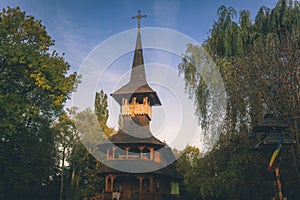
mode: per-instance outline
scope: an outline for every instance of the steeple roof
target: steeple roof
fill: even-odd
[[[161,103],[157,94],[148,84],[146,78],[144,63],[142,46],[140,28],[140,23],[139,21],[136,43],[133,60],[132,69],[131,73],[130,80],[127,84],[123,86],[119,89],[111,94],[111,95],[121,106],[122,102],[122,98],[126,98],[130,100],[134,97],[137,97],[137,101],[141,101],[143,97],[148,96],[151,105],[161,105]],[[144,16],[140,15],[139,11],[139,15],[135,17],[139,20]]]

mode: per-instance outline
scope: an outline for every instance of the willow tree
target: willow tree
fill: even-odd
[[[249,150],[244,151],[244,156],[247,152],[252,155],[250,147],[255,145],[256,138],[249,138],[252,127],[258,122],[260,122],[265,114],[271,113],[285,120],[289,125],[289,129],[286,134],[296,140],[296,146],[286,150],[291,153],[284,156],[291,164],[283,173],[289,173],[288,177],[294,177],[287,183],[291,194],[298,192],[291,183],[300,182],[300,150],[299,129],[300,95],[299,91],[300,79],[300,50],[300,4],[296,1],[279,0],[274,9],[269,9],[263,6],[258,12],[254,20],[251,20],[249,11],[240,11],[239,20],[232,17],[235,13],[232,8],[221,7],[218,12],[219,19],[213,24],[210,35],[203,45],[214,61],[220,71],[226,91],[227,99],[227,109],[223,133],[232,136],[226,137],[228,141],[219,146],[218,141],[212,152],[218,152],[225,145],[230,145],[235,135],[240,136],[241,140],[246,140],[244,147]],[[189,57],[198,54],[194,52],[200,47],[189,45],[181,63],[178,68],[184,75],[188,91],[193,94],[195,105],[200,109],[196,109],[196,113],[202,121],[210,114],[210,105],[207,104],[209,95],[201,95],[209,93],[206,83],[202,81],[201,74],[197,74],[197,70],[190,70],[194,60],[198,59],[200,63],[202,58],[196,57]],[[248,159],[238,154],[236,156],[248,163],[253,163]],[[214,126],[214,121],[207,120],[205,125]],[[233,172],[234,168],[225,168],[224,172]],[[227,164],[234,161],[234,156],[228,158]],[[258,154],[253,159],[260,163]],[[205,88],[201,91],[197,88]],[[238,145],[239,149],[243,145]],[[201,113],[198,111],[206,111]]]
[[[223,6],[218,10],[219,19],[213,24],[210,35],[203,45],[215,62],[223,78],[227,96],[227,115],[225,128],[229,131],[235,131],[245,124],[249,128],[256,123],[262,120],[263,115],[269,112],[273,112],[277,115],[285,118],[291,115],[295,116],[299,109],[299,59],[297,59],[299,54],[299,40],[300,20],[299,3],[293,1],[288,2],[281,0],[277,3],[275,8],[271,10],[265,7],[260,9],[252,24],[249,11],[241,11],[238,22],[234,21],[235,12],[233,8],[227,8]],[[203,120],[210,113],[205,111],[207,107],[207,88],[202,76],[197,71],[193,65],[192,59],[197,60],[201,59],[196,52],[200,49],[196,46],[189,45],[181,63],[178,68],[184,75],[188,92],[196,94],[193,95],[195,102],[202,102],[195,105],[199,108],[195,111]],[[285,108],[284,105],[290,105]]]

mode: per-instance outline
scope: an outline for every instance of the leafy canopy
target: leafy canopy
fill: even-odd
[[[54,134],[51,127],[55,120],[62,111],[63,106],[74,86],[76,74],[67,74],[70,66],[56,51],[50,52],[49,48],[55,43],[47,33],[45,28],[39,20],[35,20],[33,16],[28,16],[18,8],[9,8],[9,7],[0,11],[0,127],[0,149],[1,153],[0,158],[2,162],[0,169],[0,198],[8,199],[12,198],[16,199],[23,198],[39,198],[42,192],[47,186],[55,161],[55,155]]]

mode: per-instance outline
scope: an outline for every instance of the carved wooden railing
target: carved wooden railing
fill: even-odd
[[[136,102],[136,98],[133,98],[133,101],[130,103],[129,104],[127,99],[123,99],[122,103],[122,107],[121,111],[122,115],[128,115],[133,117],[136,115],[144,115],[144,114],[148,115],[149,118],[152,119],[152,110],[150,104],[147,97],[145,97],[143,101],[143,104],[138,104],[140,103]]]

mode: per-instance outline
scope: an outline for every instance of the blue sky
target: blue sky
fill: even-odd
[[[201,44],[209,36],[209,30],[217,17],[217,10],[222,5],[234,7],[238,12],[243,9],[250,10],[253,20],[259,8],[264,5],[270,8],[275,6],[277,0],[253,0],[249,1],[235,0],[141,0],[88,0],[84,1],[74,0],[0,0],[0,8],[19,6],[22,10],[40,20],[47,30],[49,34],[55,41],[54,49],[61,53],[65,52],[65,58],[71,65],[71,71],[89,70],[90,75],[100,74],[101,61],[97,60],[97,51],[101,52],[101,46],[114,35],[137,28],[137,21],[130,18],[137,15],[138,8],[148,17],[141,21],[142,27],[158,27],[176,31]],[[144,49],[144,58],[149,67],[146,66],[148,82],[157,91],[162,103],[163,107],[153,109],[153,119],[151,123],[152,131],[159,139],[167,141],[170,146],[182,149],[188,144],[193,144],[204,150],[204,143],[210,141],[205,141],[201,135],[197,120],[193,113],[193,102],[186,97],[182,98],[184,94],[184,81],[178,78],[177,66],[180,61],[180,55],[175,55],[158,50]],[[109,67],[102,72],[103,77],[92,77],[99,81],[96,89],[90,90],[90,98],[83,94],[80,100],[89,106],[93,104],[93,94],[103,88],[106,93],[110,93],[128,81],[132,60],[132,51],[112,61]],[[117,127],[119,106],[109,97],[109,109],[111,114],[108,123],[111,127]],[[136,30],[128,33],[133,33],[125,43],[134,49]],[[144,46],[148,39],[142,29],[142,41]],[[117,44],[113,47],[118,50],[123,48]],[[86,63],[91,64],[91,68],[86,67]]]
[[[137,14],[137,10],[141,9],[142,13],[149,15],[142,22],[142,27],[161,27],[175,30],[185,34],[202,43],[206,38],[213,21],[217,19],[216,12],[221,5],[232,6],[238,11],[242,9],[247,9],[251,11],[251,16],[254,17],[260,6],[264,5],[271,8],[275,6],[277,0],[253,0],[249,1],[235,0],[136,0],[89,0],[85,1],[75,0],[0,0],[0,8],[8,6],[14,7],[19,5],[22,10],[38,19],[42,20],[42,22],[46,27],[48,32],[56,42],[55,47],[59,52],[65,52],[67,61],[71,63],[72,70],[76,71],[90,51],[98,44],[109,37],[120,32],[137,27],[136,20],[132,20],[131,17]]]

